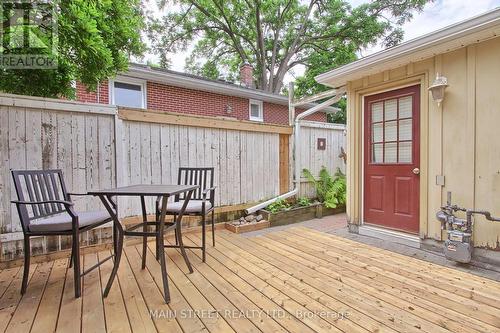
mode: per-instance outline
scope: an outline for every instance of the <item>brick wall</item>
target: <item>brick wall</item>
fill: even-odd
[[[196,90],[189,89],[148,82],[147,85],[147,109],[152,110],[182,113],[187,113],[196,115],[233,117],[240,120],[248,118],[249,100],[243,98],[218,94]],[[232,112],[226,112],[229,108]]]
[[[229,117],[241,120],[249,120],[249,99],[224,95],[196,90],[166,85],[152,82],[147,82],[147,109],[154,111],[185,113],[196,115],[210,116]],[[264,123],[288,125],[288,106],[264,102],[263,104],[264,112]],[[77,86],[77,101],[97,103],[97,92],[88,92],[84,86],[78,83]],[[108,82],[102,82],[99,88],[99,99],[100,103],[109,104]],[[323,113],[317,113],[306,118],[307,120],[326,121],[326,115]],[[297,110],[297,114],[304,110]]]
[[[77,101],[85,102],[90,103],[94,103],[109,104],[109,98],[108,81],[102,81],[98,87],[97,91],[93,92],[94,91],[87,91],[87,88],[81,83],[77,82],[76,87],[76,97]]]
[[[268,123],[281,124],[288,124],[289,118],[288,110],[288,106],[269,103],[265,102],[264,105],[264,121]],[[322,112],[318,112],[305,118],[305,120],[315,121],[326,122],[326,114]],[[296,109],[296,114],[299,114],[305,111],[304,109]]]

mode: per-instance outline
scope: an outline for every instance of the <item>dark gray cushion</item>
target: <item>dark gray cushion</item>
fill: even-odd
[[[203,201],[201,200],[190,200],[186,208],[185,213],[201,213],[202,211],[202,205]],[[171,213],[177,213],[181,210],[184,203],[184,201],[181,201],[177,202],[167,203],[167,211]],[[206,201],[205,204],[205,211],[208,211],[212,206],[210,202],[211,201]]]
[[[35,220],[30,222],[30,231],[35,232],[45,232],[64,231],[68,231],[72,229],[72,220],[71,216],[67,213],[63,213]],[[79,219],[79,228],[84,227],[96,223],[104,221],[110,218],[109,212],[105,211],[90,211],[86,212],[77,212]]]

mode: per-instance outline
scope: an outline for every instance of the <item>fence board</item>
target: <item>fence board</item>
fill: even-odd
[[[9,128],[5,125],[9,123],[9,116],[8,107],[0,105],[0,229],[1,233],[9,232],[8,227],[10,225],[11,217],[11,206],[10,202],[11,184],[9,168]]]
[[[63,170],[69,191],[76,192],[84,192],[92,188],[110,187],[115,184],[114,123],[112,115],[97,110],[96,113],[89,112],[87,108],[80,108],[86,112],[68,112],[60,108],[47,109],[26,107],[22,106],[12,106],[0,105],[0,225],[2,244],[2,259],[15,257],[22,253],[21,242],[18,242],[22,230],[15,207],[9,202],[16,197],[12,187],[10,169],[22,169],[59,168]],[[31,251],[35,253],[45,253],[49,251],[58,250],[68,245],[68,240],[57,237],[38,237],[33,239]],[[94,209],[99,207],[96,198],[82,198],[74,197],[77,209]],[[63,105],[73,107],[71,103],[62,103]],[[101,118],[103,128],[99,129]],[[85,235],[83,240],[88,239],[89,235]]]
[[[324,166],[332,175],[338,167],[345,174],[345,164],[342,158],[339,157],[342,146],[346,151],[344,131],[346,127],[336,124],[328,124],[302,121],[301,125],[301,129],[299,133],[300,137],[296,152],[300,157],[301,170],[305,168],[309,169],[313,175],[318,176],[320,169]],[[315,197],[315,192],[314,186],[308,182],[306,178],[302,174],[301,183],[299,196]],[[326,138],[326,150],[317,150],[317,138]]]

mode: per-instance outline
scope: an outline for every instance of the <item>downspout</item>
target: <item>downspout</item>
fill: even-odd
[[[269,205],[275,201],[288,198],[298,194],[300,189],[300,178],[301,173],[300,166],[300,161],[297,147],[299,143],[300,124],[300,120],[321,110],[339,101],[346,91],[345,87],[340,88],[326,93],[321,93],[315,96],[296,102],[290,102],[290,106],[294,110],[296,105],[297,106],[312,102],[316,100],[324,98],[328,96],[335,96],[315,106],[310,109],[303,112],[296,116],[294,120],[294,140],[293,144],[294,150],[294,189],[288,192],[251,207],[245,210],[245,214],[251,214]],[[289,91],[293,92],[293,88]],[[293,97],[289,101],[293,101]]]
[[[297,147],[300,140],[300,120],[306,117],[315,113],[320,110],[325,108],[339,101],[344,94],[346,90],[339,89],[334,97],[331,98],[296,116],[294,126],[294,137],[295,147]],[[294,155],[295,155],[294,169],[295,175],[295,187],[296,193],[300,193],[300,189],[301,181],[300,183],[301,175],[301,166],[300,155],[297,153],[299,149],[295,149]]]
[[[100,104],[100,82],[98,79],[97,84],[97,103]]]

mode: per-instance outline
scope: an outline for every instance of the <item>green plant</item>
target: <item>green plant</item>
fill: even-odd
[[[344,205],[346,201],[346,177],[338,167],[333,177],[324,166],[322,167],[319,173],[319,177],[317,180],[314,176],[308,169],[303,169],[303,173],[308,180],[314,184],[317,196],[319,201],[324,203],[327,208],[335,208],[340,205]]]
[[[3,56],[30,55],[43,53],[47,58],[57,62],[56,68],[0,68],[0,91],[9,93],[58,98],[75,98],[74,81],[78,81],[91,91],[95,91],[99,83],[114,77],[117,73],[126,71],[131,57],[140,57],[147,46],[140,40],[144,26],[144,14],[141,0],[64,0],[62,1],[43,1],[50,6],[55,6],[53,18],[36,6],[29,12],[30,16],[34,13],[33,20],[42,20],[43,24],[32,23],[28,26],[17,26],[30,35],[29,45],[8,49],[6,43],[0,46]],[[9,3],[15,3],[11,1],[0,1],[4,9],[0,13],[0,18],[4,22],[15,22],[17,13]],[[14,38],[19,29],[10,28],[2,30],[2,37],[4,41]],[[42,41],[48,48],[31,49],[31,38]],[[23,4],[22,8],[30,8],[31,3],[40,3],[40,8],[44,7],[41,1],[15,1]],[[29,11],[21,11],[25,15]]]
[[[311,200],[309,198],[305,197],[302,197],[298,199],[297,204],[301,207],[306,207],[311,205]]]
[[[290,207],[290,204],[286,201],[282,199],[279,199],[277,200],[266,207],[266,210],[270,211],[272,213],[276,213],[280,211],[284,210]]]
[[[281,93],[288,75],[300,66],[306,67],[304,78],[298,85],[297,94],[304,96],[316,93],[321,87],[313,77],[355,59],[358,51],[372,44],[382,43],[384,47],[394,46],[403,40],[402,25],[411,19],[414,13],[422,10],[430,0],[394,0],[356,1],[360,5],[352,6],[353,1],[341,0],[196,0],[156,0],[163,15],[150,15],[148,30],[151,43],[151,50],[157,54],[163,64],[169,63],[171,56],[182,51],[189,51],[185,67],[189,72],[214,78],[234,79],[238,75],[241,64],[247,62],[254,67],[253,76],[256,88],[272,93]]]

